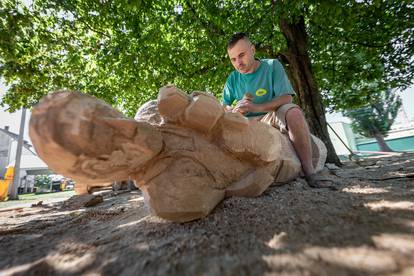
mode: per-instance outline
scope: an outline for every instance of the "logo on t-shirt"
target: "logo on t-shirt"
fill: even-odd
[[[264,88],[260,88],[255,92],[256,96],[260,96],[258,97],[263,96],[268,92],[264,89]]]

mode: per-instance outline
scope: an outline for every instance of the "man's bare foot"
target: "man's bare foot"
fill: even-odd
[[[315,174],[312,174],[304,177],[309,186],[313,188],[328,188],[332,190],[336,190],[338,189],[334,186],[334,182],[330,179],[324,176]]]

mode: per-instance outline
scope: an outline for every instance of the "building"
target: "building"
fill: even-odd
[[[384,138],[387,144],[392,150],[397,151],[407,151],[414,152],[414,119],[406,123],[401,123],[395,124],[387,134],[388,135]],[[380,149],[375,139],[359,136],[356,138],[357,148],[360,151],[379,151]]]
[[[14,133],[9,131],[9,127],[5,125],[4,129],[0,128],[0,177],[4,176],[6,168],[15,158],[17,147],[17,143],[18,135]],[[23,143],[22,155],[37,155],[31,150],[31,146],[25,139]]]
[[[348,156],[352,153],[349,151],[355,152],[357,149],[356,136],[352,129],[350,124],[342,121],[337,121],[339,122],[334,122],[328,123],[328,132],[336,152],[340,156]]]
[[[26,141],[24,141],[23,144],[22,154],[20,164],[20,179],[18,189],[18,193],[32,192],[34,189],[34,176],[40,174],[51,174],[46,164],[40,159],[32,149],[32,146]],[[3,128],[0,128],[0,178],[3,179],[8,166],[14,166],[17,148],[17,144],[18,134],[9,131],[9,129],[7,126]]]
[[[377,141],[373,138],[367,138],[353,132],[351,124],[343,120],[335,122],[330,122],[328,128],[329,134],[337,154],[344,157],[349,156],[350,152],[347,147],[354,152],[366,153],[367,152],[376,152],[380,151]],[[405,110],[402,107],[395,121],[386,137],[384,138],[388,146],[395,151],[405,151],[414,152],[414,119],[410,120],[406,114]]]

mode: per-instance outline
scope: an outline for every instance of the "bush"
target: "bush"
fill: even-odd
[[[50,191],[50,188],[52,183],[52,179],[47,175],[36,175],[35,178],[35,186],[37,189],[37,191],[41,192]]]

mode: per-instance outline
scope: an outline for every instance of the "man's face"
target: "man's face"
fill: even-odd
[[[241,39],[231,48],[227,50],[230,59],[232,64],[237,71],[243,74],[253,73],[255,68],[255,58],[254,60],[255,47],[248,41],[244,39]]]

